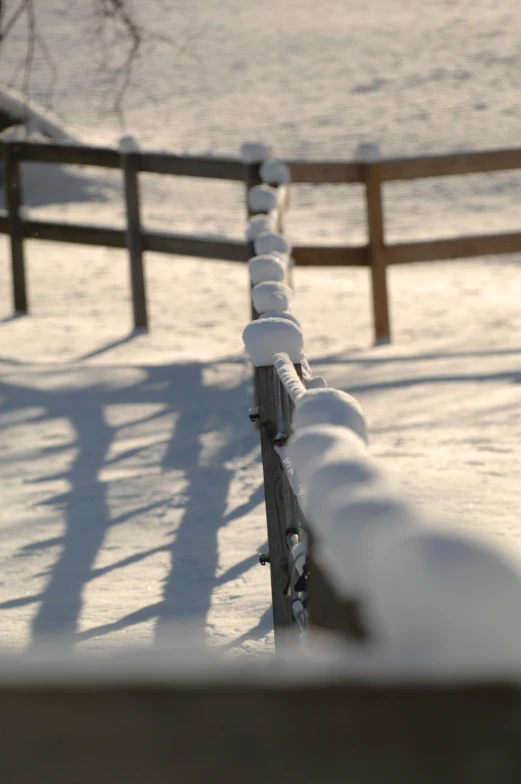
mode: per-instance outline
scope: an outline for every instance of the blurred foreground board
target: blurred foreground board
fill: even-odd
[[[466,685],[362,684],[335,675],[317,676],[315,667],[298,667],[298,675],[286,667],[248,666],[223,673],[221,668],[194,677],[183,673],[169,676],[104,673],[87,667],[83,677],[77,667],[74,676],[39,677],[34,668],[27,680],[19,671],[14,679],[3,669],[0,688],[0,779],[11,784],[92,784],[180,782],[194,784],[207,781],[263,783],[267,780],[289,784],[307,782],[382,784],[456,783],[461,784],[512,784],[521,780],[521,696],[518,686],[487,684]]]

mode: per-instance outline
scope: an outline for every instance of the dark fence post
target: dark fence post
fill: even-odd
[[[384,223],[381,186],[381,182],[376,173],[376,169],[370,164],[363,165],[365,185],[368,228],[368,249],[372,283],[372,293],[375,341],[389,342],[391,337],[385,256],[383,252],[384,244]]]
[[[267,522],[275,639],[276,645],[284,635],[284,631],[295,628],[292,613],[290,597],[286,595],[289,579],[288,546],[286,539],[286,529],[292,526],[288,519],[288,498],[289,490],[286,477],[278,454],[274,449],[276,437],[279,433],[278,422],[281,413],[277,413],[277,403],[275,393],[275,382],[280,383],[275,369],[269,366],[255,368],[255,385],[258,396],[259,414],[259,423],[264,479],[264,488]]]
[[[125,152],[121,152],[121,164],[124,175],[124,185],[127,221],[127,245],[129,253],[134,327],[148,330],[148,324],[146,294],[143,260],[143,248],[141,230],[139,191],[138,177],[140,157],[139,152]]]
[[[19,145],[8,141],[5,145],[5,185],[11,249],[13,296],[15,312],[24,314],[28,313],[28,301],[26,283],[22,220],[20,214],[20,208],[22,204],[22,191],[19,152]]]

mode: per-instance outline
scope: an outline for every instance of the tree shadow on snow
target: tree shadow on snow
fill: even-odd
[[[231,513],[226,513],[230,483],[235,472],[225,463],[248,455],[259,443],[245,413],[251,395],[249,373],[233,389],[207,386],[202,378],[206,364],[189,363],[170,366],[142,366],[137,383],[119,389],[100,383],[80,388],[65,384],[58,390],[35,390],[16,383],[0,383],[1,412],[5,414],[26,408],[44,408],[44,413],[32,418],[31,423],[67,418],[75,433],[74,443],[66,446],[78,450],[69,468],[54,477],[45,476],[35,481],[64,480],[71,489],[47,499],[46,504],[62,508],[66,524],[63,536],[32,543],[21,549],[19,557],[51,547],[60,548],[42,593],[2,602],[0,610],[34,604],[36,609],[32,624],[33,645],[41,638],[56,635],[71,645],[78,641],[94,638],[150,620],[156,620],[156,640],[166,639],[175,623],[189,621],[192,632],[199,641],[205,641],[207,618],[214,588],[239,577],[258,561],[255,553],[218,578],[218,535],[220,528],[237,516],[246,514],[262,501],[262,489],[258,488],[249,500]],[[174,411],[178,418],[161,463],[162,470],[182,470],[187,482],[186,494],[188,498],[181,521],[164,545],[141,551],[102,568],[93,567],[110,527],[153,511],[168,502],[167,497],[111,518],[107,496],[108,483],[100,480],[100,471],[106,465],[122,459],[128,454],[107,460],[117,429],[108,425],[104,413],[107,404],[161,404],[160,416]],[[169,553],[170,568],[163,585],[161,600],[111,622],[80,632],[79,620],[83,605],[83,592],[89,581],[147,558],[158,552]],[[254,627],[254,637],[259,635],[259,628],[269,632],[264,622]],[[151,414],[132,424],[150,421],[160,414]],[[210,445],[204,443],[204,434],[210,434]],[[48,450],[62,447],[44,447],[42,459]]]

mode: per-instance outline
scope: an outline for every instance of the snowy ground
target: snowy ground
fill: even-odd
[[[149,336],[131,334],[127,262],[123,252],[35,242],[27,243],[32,316],[11,319],[8,246],[3,239],[0,246],[0,642],[7,647],[32,645],[37,635],[60,632],[73,643],[98,649],[160,640],[173,622],[191,620],[196,635],[225,651],[271,651],[268,571],[255,564],[265,539],[258,438],[246,417],[252,386],[239,335],[248,317],[246,270],[238,265],[148,254],[146,258],[152,328]],[[371,4],[328,2],[328,14],[317,14],[312,2],[263,3],[262,7],[198,0],[171,13],[180,35],[196,32],[193,59],[154,63],[142,79],[163,97],[143,112],[137,91],[129,105],[128,128],[149,148],[235,154],[245,139],[269,140],[285,156],[348,158],[360,140],[377,139],[385,155],[516,146],[521,130],[521,107],[515,80],[521,54],[516,34],[517,3],[439,1],[421,9],[404,0]],[[520,484],[521,277],[518,257],[416,265],[390,270],[394,345],[372,349],[367,271],[297,269],[295,311],[303,323],[310,362],[334,385],[354,393],[363,403],[372,430],[371,450],[422,508],[439,520],[491,537],[521,559]],[[520,176],[510,173],[388,187],[391,240],[519,228]],[[241,236],[244,215],[243,190],[237,185],[143,177],[146,225]],[[35,167],[27,173],[26,196],[32,211],[42,217],[122,225],[121,179],[111,174]],[[355,188],[298,188],[293,195],[288,230],[297,241],[363,242],[361,193]],[[114,143],[119,131],[110,120],[92,122],[94,92],[86,90],[81,47],[71,46],[70,18],[59,16],[59,38],[68,67],[56,89],[55,109],[85,141]],[[45,23],[56,25],[62,2],[50,2]],[[35,94],[41,101],[45,87],[41,73],[35,79]]]

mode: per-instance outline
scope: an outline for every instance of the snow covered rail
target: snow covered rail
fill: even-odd
[[[258,409],[251,414],[259,421],[268,530],[270,564],[276,641],[296,624],[313,632],[319,628],[351,642],[351,656],[362,657],[369,667],[384,671],[396,669],[402,676],[424,678],[514,678],[521,674],[521,569],[504,554],[482,540],[425,521],[367,452],[367,425],[359,403],[347,393],[327,388],[323,380],[312,378],[305,357],[302,331],[295,317],[282,308],[278,314],[262,316],[246,326],[242,338],[255,369]]]

